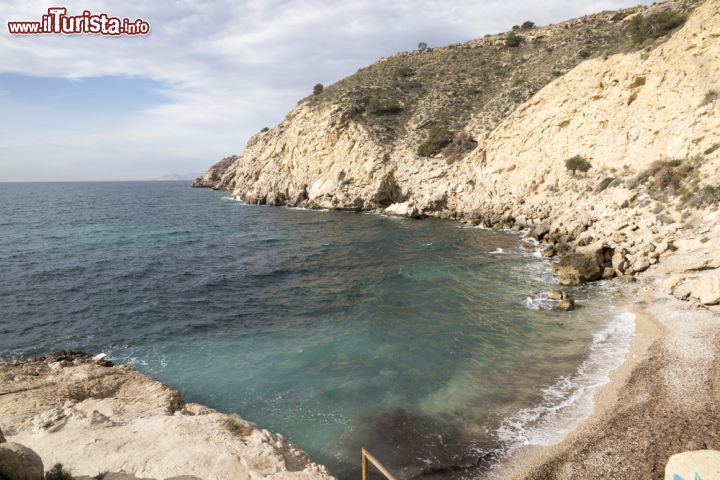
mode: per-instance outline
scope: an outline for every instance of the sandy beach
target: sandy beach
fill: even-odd
[[[720,448],[720,440],[716,427],[720,419],[720,409],[717,404],[720,366],[715,353],[720,325],[720,318],[717,307],[707,308],[676,300],[661,291],[658,280],[646,280],[629,288],[627,307],[636,315],[636,334],[625,362],[610,375],[610,382],[599,388],[595,395],[593,415],[556,445],[530,449],[513,462],[512,478],[527,480],[580,478],[585,479],[662,479],[669,456],[683,451]]]

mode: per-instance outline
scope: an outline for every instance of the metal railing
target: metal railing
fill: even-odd
[[[362,476],[362,480],[368,480],[368,462],[372,463],[375,467],[381,473],[389,480],[396,480],[396,478],[372,455],[363,448],[361,448],[361,460]]]

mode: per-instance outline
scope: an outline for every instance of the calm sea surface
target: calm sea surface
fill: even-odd
[[[498,455],[523,445],[554,442],[590,408],[589,393],[621,359],[633,330],[632,318],[609,302],[609,286],[572,290],[581,308],[571,313],[550,312],[540,293],[554,287],[548,261],[533,254],[533,247],[514,234],[487,231],[436,220],[413,221],[372,215],[251,206],[227,198],[225,193],[190,188],[181,182],[0,184],[0,360],[14,360],[65,348],[107,353],[116,362],[127,362],[180,390],[187,400],[235,413],[286,436],[342,479],[358,478],[359,448],[365,446],[400,476],[479,477]]]

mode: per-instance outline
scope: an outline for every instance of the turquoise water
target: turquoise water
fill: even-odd
[[[574,288],[580,309],[570,313],[552,312],[539,294],[555,286],[548,262],[533,253],[533,247],[514,234],[488,231],[435,220],[415,221],[363,214],[298,210],[244,205],[219,192],[193,189],[179,182],[123,183],[0,184],[0,357],[9,360],[66,348],[108,353],[115,362],[127,362],[180,390],[186,399],[240,415],[286,436],[341,478],[357,478],[359,449],[363,445],[400,476],[478,477],[504,453],[522,445],[551,441],[589,409],[587,393],[621,357],[632,329],[630,320],[608,303],[609,287]]]

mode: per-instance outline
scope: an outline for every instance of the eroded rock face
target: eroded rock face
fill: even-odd
[[[43,463],[39,455],[29,448],[17,443],[5,443],[0,444],[0,478],[12,480],[44,480],[44,470]]]

